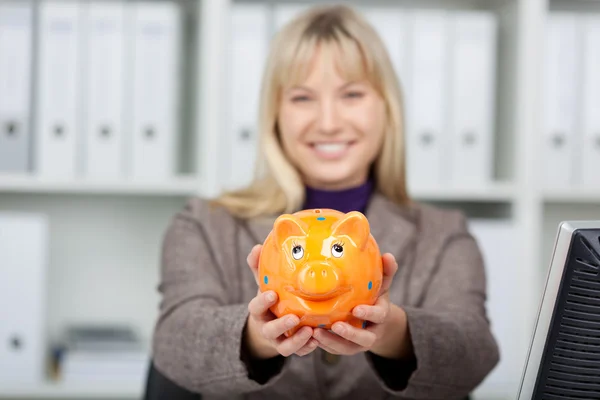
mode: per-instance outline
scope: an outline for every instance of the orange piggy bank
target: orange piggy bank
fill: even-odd
[[[330,209],[312,209],[279,216],[263,245],[258,268],[261,292],[272,290],[278,294],[279,300],[270,310],[278,317],[288,314],[296,314],[300,319],[300,324],[285,333],[288,337],[304,325],[329,329],[334,322],[345,321],[356,327],[364,327],[363,321],[352,316],[352,309],[359,304],[374,305],[382,283],[382,258],[377,244],[370,232],[370,227],[367,219],[362,213],[355,211],[344,213]]]

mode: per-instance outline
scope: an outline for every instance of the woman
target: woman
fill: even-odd
[[[464,399],[498,363],[498,349],[485,312],[486,284],[481,255],[474,238],[467,232],[465,216],[460,211],[439,209],[410,201],[406,191],[402,103],[398,82],[383,44],[370,25],[347,6],[312,8],[286,26],[274,40],[264,76],[260,112],[262,170],[259,178],[248,188],[221,196],[210,203],[195,198],[175,217],[164,238],[160,291],[163,297],[153,345],[155,367],[170,380],[204,398],[299,399],[318,397],[336,399]],[[287,339],[283,333],[300,322],[292,315],[276,318],[268,310],[277,300],[275,293],[257,291],[257,268],[261,247],[277,216],[305,208],[334,208],[344,212],[355,210],[365,213],[383,255],[384,283],[375,306],[357,306],[352,313],[370,324],[363,330],[339,322],[329,331],[304,327]]]

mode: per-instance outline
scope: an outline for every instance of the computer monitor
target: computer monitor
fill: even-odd
[[[589,399],[600,399],[600,221],[563,221],[559,226],[547,279],[518,393],[518,400]]]

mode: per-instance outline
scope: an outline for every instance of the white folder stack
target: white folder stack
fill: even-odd
[[[400,83],[404,98],[409,98],[409,63],[408,18],[409,14],[397,8],[389,7],[382,8],[368,6],[361,11],[380,36],[390,57],[393,66]]]
[[[45,328],[46,282],[48,259],[48,222],[46,216],[37,214],[0,212],[0,219],[0,382],[0,386],[15,385],[24,385],[32,386],[43,383],[45,376]]]
[[[576,165],[577,135],[579,122],[581,65],[581,21],[575,13],[565,13],[553,13],[547,20],[547,29],[544,70],[544,121],[542,147],[543,167],[543,183],[546,188],[558,189],[570,187],[575,183]]]
[[[36,133],[33,139],[35,151],[34,170],[40,175],[61,178],[115,179],[124,178],[161,180],[176,174],[179,122],[179,109],[181,50],[181,12],[176,2],[109,1],[97,0],[86,2],[75,0],[41,0],[39,4],[38,55],[36,60],[37,82],[35,89],[37,115],[35,119]],[[19,59],[20,65],[27,61]]]
[[[102,384],[107,383],[136,383],[143,384],[150,361],[148,351],[136,332],[131,327],[120,325],[72,325],[67,328],[64,346],[64,350],[61,354],[59,368],[60,382],[66,385],[78,385],[90,383]]]
[[[133,67],[133,74],[132,102],[133,106],[130,147],[131,161],[128,172],[133,178],[146,179],[163,179],[171,177],[176,172],[176,151],[178,143],[179,88],[181,30],[179,6],[174,2],[132,2],[133,49],[132,53],[133,59],[129,61]]]
[[[81,98],[80,94],[81,76],[81,21],[82,3],[78,1],[50,1],[46,0],[39,3],[38,55],[37,64],[37,108],[35,147],[35,168],[40,175],[64,178],[74,177],[80,172],[81,160],[81,139],[80,110]]]
[[[249,184],[254,176],[259,134],[257,129],[258,125],[259,99],[264,68],[267,55],[270,32],[269,18],[270,10],[268,6],[261,4],[234,4],[232,8],[230,29],[231,35],[231,43],[230,64],[231,78],[228,83],[230,105],[229,132],[228,139],[225,143],[226,151],[224,158],[226,164],[224,169],[227,173],[224,183],[227,189],[235,189]]]
[[[30,1],[0,2],[0,172],[21,173],[28,172],[30,167],[30,145],[31,141],[30,122],[30,101],[32,58],[33,7]]]
[[[86,7],[85,22],[83,29],[87,43],[83,62],[84,78],[84,150],[84,173],[88,178],[120,178],[124,170],[125,147],[124,112],[126,106],[125,97],[126,77],[125,73],[126,27],[126,10],[125,3],[117,2],[93,1]]]
[[[584,45],[583,71],[582,75],[585,83],[582,87],[583,94],[582,115],[583,120],[581,130],[583,137],[580,143],[582,151],[581,155],[580,176],[577,182],[591,188],[600,188],[600,17],[585,16],[583,22],[584,34],[583,47]]]
[[[447,126],[451,149],[450,168],[447,169],[451,183],[463,186],[480,186],[489,183],[493,178],[493,162],[494,158],[493,145],[495,96],[496,50],[495,46],[497,33],[496,18],[489,12],[454,12],[450,17],[450,39],[451,45],[449,67],[449,100],[447,104],[450,122]]]
[[[410,51],[408,72],[409,76],[410,93],[407,100],[407,160],[408,182],[411,187],[433,187],[448,185],[463,187],[484,185],[493,181],[493,144],[495,112],[497,21],[493,13],[480,11],[427,11],[415,10],[409,19],[411,28],[409,35]]]
[[[543,90],[544,123],[543,127],[542,144],[543,166],[542,170],[544,187],[552,191],[566,190],[577,187],[588,188],[597,188],[600,183],[600,99],[600,18],[572,12],[552,12],[547,21]]]
[[[408,110],[408,128],[405,136],[407,145],[407,178],[409,187],[430,187],[440,185],[445,178],[444,174],[449,162],[445,148],[445,140],[447,134],[446,113],[448,106],[448,81],[447,72],[449,43],[448,42],[448,19],[445,11],[425,11],[417,10],[412,13],[409,24],[410,28],[409,39],[410,52],[409,61],[410,80],[412,88],[410,95],[411,104]]]

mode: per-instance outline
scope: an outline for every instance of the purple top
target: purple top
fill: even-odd
[[[303,209],[323,208],[328,208],[337,210],[346,213],[352,211],[359,211],[364,214],[374,187],[372,178],[359,186],[340,190],[322,190],[306,186],[306,197]]]

